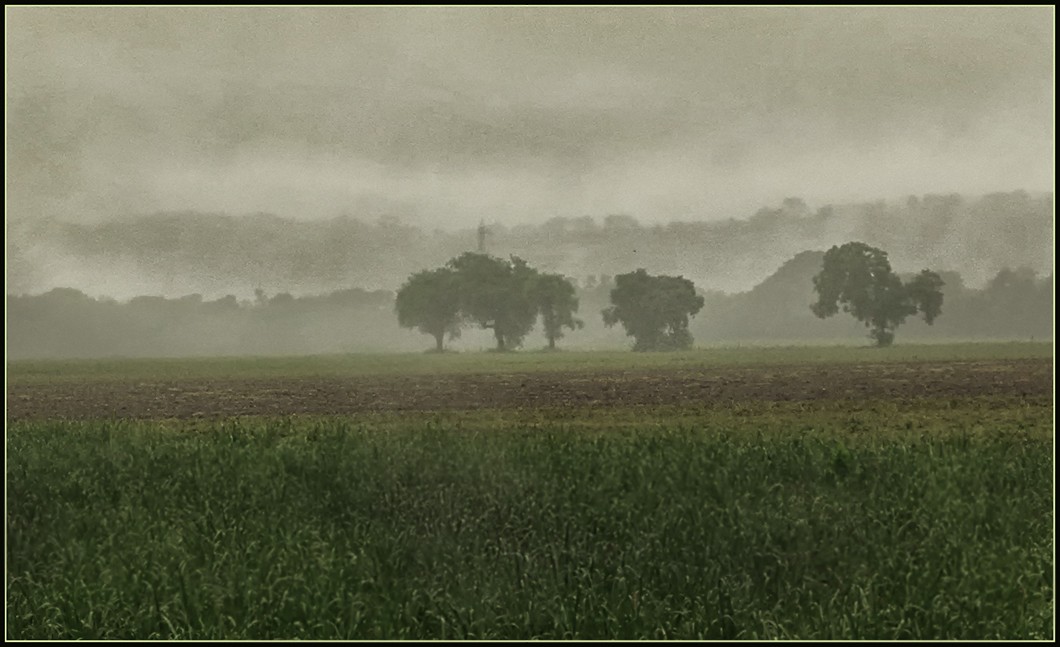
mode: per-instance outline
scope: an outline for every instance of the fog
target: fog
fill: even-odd
[[[861,334],[858,327],[802,320],[807,276],[769,281],[798,255],[856,239],[885,249],[900,273],[932,268],[959,280],[953,291],[967,314],[986,302],[996,311],[988,323],[942,326],[953,337],[1043,335],[1053,270],[1054,10],[1050,7],[754,7],[481,8],[477,7],[238,8],[6,7],[6,285],[9,313],[25,356],[122,353],[208,354],[420,348],[420,335],[397,327],[392,294],[408,276],[476,248],[476,227],[488,225],[487,252],[522,256],[538,269],[573,277],[592,325],[568,339],[574,347],[614,346],[627,340],[597,322],[610,277],[638,268],[692,278],[699,290],[712,295],[696,329],[710,343],[742,338],[741,316],[761,319],[771,300],[749,296],[764,283],[797,314],[785,326],[760,328],[759,337]],[[1018,268],[1024,306],[1006,311],[993,285]],[[353,312],[375,337],[352,340],[341,322]],[[111,331],[78,333],[54,323],[73,316]],[[456,347],[475,348],[489,338],[470,331]],[[254,301],[256,289],[279,302],[275,310]],[[1012,316],[1033,311],[1033,324],[1021,325]]]
[[[561,217],[630,213],[646,224],[742,217],[794,194],[814,203],[887,199],[913,194],[1051,190],[1053,179],[1053,8],[478,8],[50,8],[18,7],[5,9],[7,46],[8,217],[95,221],[159,211],[266,212],[294,219],[316,219],[385,208],[425,228],[475,226],[482,218],[512,225]]]

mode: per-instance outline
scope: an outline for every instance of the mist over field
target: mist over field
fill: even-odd
[[[5,7],[5,635],[15,640],[1051,640],[1055,635],[1054,158],[1055,8],[1043,6],[363,7]]]
[[[73,289],[112,314],[89,319],[113,330],[145,325],[188,341],[144,343],[143,352],[208,352],[418,348],[418,334],[396,329],[392,295],[410,275],[477,248],[477,226],[486,225],[485,251],[573,278],[582,296],[583,346],[622,344],[623,336],[598,324],[610,278],[635,269],[686,277],[712,298],[695,323],[711,342],[735,341],[748,326],[767,339],[810,335],[791,322],[761,329],[762,311],[806,308],[810,267],[755,307],[734,307],[798,256],[855,240],[886,250],[897,272],[948,272],[949,305],[1020,276],[1025,307],[952,325],[952,308],[940,321],[961,336],[1040,336],[1041,323],[1019,324],[1026,311],[1044,312],[1051,302],[1030,298],[1053,283],[1053,13],[1045,7],[702,8],[467,8],[50,8],[6,8],[7,76],[6,290],[13,338],[43,350],[70,338],[61,325],[81,298],[61,291],[30,309],[48,291]],[[205,314],[181,328],[159,297],[185,305],[220,303],[244,309],[292,300],[304,321],[279,333],[274,313],[261,330]],[[307,298],[372,310],[355,332],[310,315]],[[836,322],[816,322],[819,338],[837,334]]]
[[[883,248],[900,271],[918,271],[926,267],[959,273],[966,284],[981,288],[1002,269],[1025,267],[1044,276],[1052,273],[1053,195],[1017,191],[972,197],[957,195],[909,196],[900,201],[812,207],[795,196],[742,217],[716,221],[680,221],[648,225],[627,214],[550,219],[538,224],[505,225],[495,221],[487,225],[486,252],[503,257],[516,255],[541,268],[583,281],[590,275],[616,275],[642,266],[649,271],[690,277],[701,289],[733,293],[750,290],[798,253],[858,240]],[[72,287],[94,296],[125,300],[142,295],[252,298],[258,287],[269,293],[312,295],[348,288],[395,290],[414,272],[440,265],[477,245],[477,228],[421,228],[390,212],[371,221],[348,215],[326,220],[302,221],[266,214],[239,216],[182,212],[87,224],[48,221],[8,223],[8,294],[37,294],[56,287]]]

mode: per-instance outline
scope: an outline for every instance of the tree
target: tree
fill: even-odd
[[[578,310],[579,302],[575,294],[575,286],[562,275],[552,274],[541,274],[535,284],[533,294],[535,303],[541,315],[545,334],[548,340],[549,349],[554,349],[556,340],[563,337],[562,327],[566,327],[572,330],[582,328],[584,323],[573,316]]]
[[[458,307],[465,317],[477,323],[482,329],[493,329],[498,351],[509,350],[519,346],[526,335],[532,328],[537,316],[537,305],[534,300],[533,293],[538,274],[521,259],[513,256],[510,261],[478,253],[467,252],[448,263],[448,267],[454,272],[457,278]]]
[[[634,272],[615,276],[616,287],[611,291],[612,306],[602,311],[604,323],[609,327],[621,322],[628,336],[635,337],[634,351],[641,351],[686,349],[690,347],[693,340],[688,328],[688,318],[698,313],[704,303],[703,297],[696,294],[693,282],[682,277],[651,276],[642,268]]]
[[[435,270],[423,271],[411,276],[397,292],[395,306],[400,327],[417,328],[420,332],[434,336],[436,343],[436,352],[443,351],[443,340],[447,333],[450,339],[459,338],[461,319],[458,300],[459,296],[457,277],[451,269],[441,268]]]
[[[1021,337],[1033,336],[1038,331],[1044,332],[1049,327],[1038,325],[1049,321],[1050,301],[1041,294],[1037,274],[1034,270],[1026,267],[1012,268],[1004,267],[987,284],[981,293],[980,304],[976,314],[981,323],[981,329],[991,335],[999,336],[1016,334]]]
[[[813,277],[813,284],[819,299],[809,307],[818,318],[825,318],[837,314],[840,307],[870,328],[870,336],[880,348],[893,342],[895,329],[909,316],[920,312],[929,326],[941,314],[943,281],[937,273],[926,269],[906,284],[892,271],[886,252],[859,242],[849,242],[839,247],[834,246],[825,254],[821,271]]]

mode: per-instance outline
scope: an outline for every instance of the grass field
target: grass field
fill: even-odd
[[[690,369],[733,366],[831,364],[892,362],[969,361],[1052,357],[1053,344],[1044,342],[1011,342],[1007,343],[902,344],[886,348],[863,346],[841,346],[734,347],[703,349],[684,352],[636,353],[625,351],[579,351],[492,353],[430,353],[211,358],[24,360],[8,363],[7,374],[10,383],[44,383],[58,381],[209,379],[382,376],[387,375],[441,375],[491,373],[581,371],[619,371],[645,369]]]
[[[1021,344],[928,347],[710,350],[657,355],[552,353],[201,360],[137,361],[9,364],[7,451],[8,639],[432,639],[629,638],[688,639],[1051,639],[1054,635],[1054,520],[1052,346]],[[224,408],[236,391],[216,393],[226,381],[261,388],[282,383],[283,408]],[[380,406],[303,412],[295,403],[365,395]],[[132,394],[145,379],[153,386],[134,417],[111,416],[115,394]],[[184,415],[198,406],[220,403],[219,417]],[[193,407],[165,409],[167,397],[197,397]],[[11,420],[12,399],[28,398],[18,418]],[[821,394],[804,383],[826,379],[831,386]],[[486,390],[459,400],[471,386]]]

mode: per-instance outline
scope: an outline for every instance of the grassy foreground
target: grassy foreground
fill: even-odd
[[[9,425],[7,439],[8,639],[412,639],[651,638],[666,639],[1046,639],[1054,637],[1052,408],[1022,401],[971,400],[897,408],[885,403],[860,410],[769,404],[676,415],[649,409],[590,413],[561,420],[538,414],[476,413],[299,419],[249,419],[220,422],[28,422]]]

